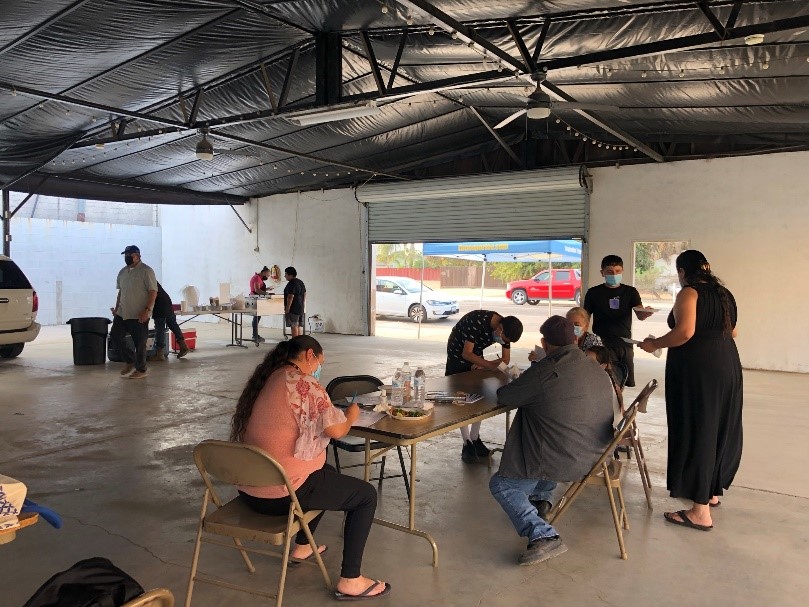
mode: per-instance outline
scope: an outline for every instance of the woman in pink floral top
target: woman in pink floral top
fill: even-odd
[[[321,345],[311,336],[297,336],[288,341],[279,343],[256,369],[242,393],[232,420],[231,440],[257,446],[268,452],[285,470],[303,510],[333,510],[345,512],[344,543],[341,576],[334,595],[341,600],[376,597],[390,592],[390,584],[361,576],[360,571],[363,553],[375,513],[377,497],[374,487],[365,481],[337,473],[334,468],[326,463],[326,449],[331,439],[346,436],[360,412],[355,403],[344,412],[333,406],[325,390],[318,381],[324,357]],[[289,512],[290,500],[286,485],[265,487],[240,487],[240,496],[251,509],[262,514],[283,515]],[[302,531],[296,538],[292,558],[303,560],[312,557],[312,550]],[[314,533],[322,515],[308,524]],[[326,546],[319,546],[320,552],[326,551]]]

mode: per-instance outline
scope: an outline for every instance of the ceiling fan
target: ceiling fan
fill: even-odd
[[[525,107],[515,112],[496,125],[493,129],[499,129],[507,125],[521,116],[526,115],[528,119],[544,119],[548,118],[553,110],[585,110],[614,112],[622,109],[617,106],[602,104],[575,102],[556,101],[551,99],[549,95],[543,90],[539,84],[537,87],[528,97],[518,97],[525,102]]]

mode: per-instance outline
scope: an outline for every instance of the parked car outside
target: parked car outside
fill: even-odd
[[[526,302],[535,306],[540,300],[549,298],[549,290],[554,300],[573,300],[577,305],[581,305],[581,271],[577,269],[553,269],[553,282],[549,284],[550,270],[545,270],[528,279],[510,282],[507,286],[506,295],[512,302],[518,305],[524,305]]]
[[[397,316],[408,317],[415,322],[446,318],[459,312],[458,302],[449,295],[439,291],[435,291],[425,285],[422,293],[420,282],[408,277],[390,276],[376,276],[376,314],[382,316]]]
[[[25,343],[32,341],[38,336],[41,326],[35,322],[38,309],[38,298],[30,283],[20,268],[8,257],[0,254],[0,358],[13,358],[19,355],[23,350]]]

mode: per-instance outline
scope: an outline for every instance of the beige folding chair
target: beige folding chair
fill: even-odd
[[[282,605],[283,595],[292,538],[298,531],[303,530],[314,552],[315,561],[320,569],[327,587],[331,589],[331,581],[308,525],[322,510],[303,511],[292,486],[283,468],[262,449],[244,444],[213,440],[205,440],[194,448],[194,459],[206,487],[203,499],[188,586],[185,607],[190,607],[194,583],[201,582],[275,599],[278,607]],[[274,594],[197,575],[198,561],[202,542],[239,550],[249,572],[254,574],[255,568],[246,552],[282,557],[282,563],[278,591]],[[231,485],[254,487],[286,485],[291,499],[288,516],[273,516],[258,514],[246,506],[238,497],[224,505],[212,483],[213,478]],[[240,540],[258,541],[277,546],[283,544],[283,553],[244,546]],[[205,534],[225,536],[232,539],[233,545],[206,536]],[[216,510],[207,513],[209,501],[216,505]]]
[[[174,607],[174,598],[172,593],[168,589],[162,588],[158,588],[145,593],[126,603],[121,607]]]
[[[548,522],[552,524],[567,510],[585,486],[602,486],[606,488],[619,545],[621,559],[628,559],[623,536],[623,529],[629,529],[628,521],[621,483],[622,466],[620,461],[612,459],[615,449],[634,427],[636,417],[641,406],[645,409],[649,397],[659,384],[653,379],[646,385],[638,396],[627,409],[612,440],[600,457],[587,474],[579,481],[573,482],[549,515]],[[613,489],[617,495],[620,512],[616,504],[616,499]]]
[[[618,446],[628,446],[633,450],[645,495],[648,509],[652,510],[653,506],[651,496],[651,480],[643,449],[637,420],[634,420],[629,431]],[[649,396],[653,390],[650,390],[642,400],[643,390],[633,402],[638,404],[638,413],[646,413]]]

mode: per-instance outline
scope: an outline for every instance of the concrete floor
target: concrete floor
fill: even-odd
[[[625,533],[630,560],[621,561],[604,491],[588,489],[558,525],[570,551],[556,559],[531,568],[516,567],[515,558],[524,545],[486,489],[490,471],[484,466],[464,466],[460,460],[460,437],[454,434],[429,441],[421,450],[417,525],[433,533],[440,547],[440,567],[433,570],[426,541],[375,525],[366,550],[364,573],[392,582],[393,594],[372,604],[404,606],[429,605],[530,606],[547,603],[559,607],[589,605],[805,605],[809,589],[809,482],[805,460],[809,438],[809,412],[805,406],[809,376],[750,371],[745,374],[745,453],[736,483],[714,515],[715,530],[705,534],[664,524],[661,512],[685,505],[665,494],[665,418],[662,388],[639,423],[653,471],[655,511],[647,511],[636,469],[631,465],[625,480],[631,529]],[[104,555],[148,587],[167,586],[183,601],[202,490],[191,456],[192,447],[203,438],[226,438],[230,416],[244,381],[271,344],[246,350],[226,347],[228,327],[199,324],[200,347],[185,360],[152,365],[145,381],[124,381],[118,375],[119,366],[73,367],[69,336],[64,327],[48,328],[17,360],[0,362],[0,471],[28,483],[30,497],[61,512],[66,524],[58,531],[43,523],[21,532],[17,540],[0,548],[3,606],[21,605],[47,577],[83,558]],[[439,342],[323,335],[327,358],[323,383],[337,375],[362,372],[386,378],[404,359],[438,376],[443,370],[443,344]],[[278,560],[256,556],[257,574],[247,574],[237,553],[206,545],[200,567],[206,573],[272,590],[277,580]],[[301,567],[289,573],[285,605],[331,604],[315,567]],[[268,604],[263,599],[199,584],[193,598],[196,607]],[[324,558],[333,576],[339,575],[341,515],[328,514],[318,532],[318,539],[333,547]],[[395,478],[385,482],[378,512],[388,518],[405,519],[406,501],[401,483]],[[663,376],[663,362],[643,357],[637,373],[641,381]],[[500,418],[484,422],[483,440],[502,443],[506,423]],[[515,361],[528,353],[515,348]]]

